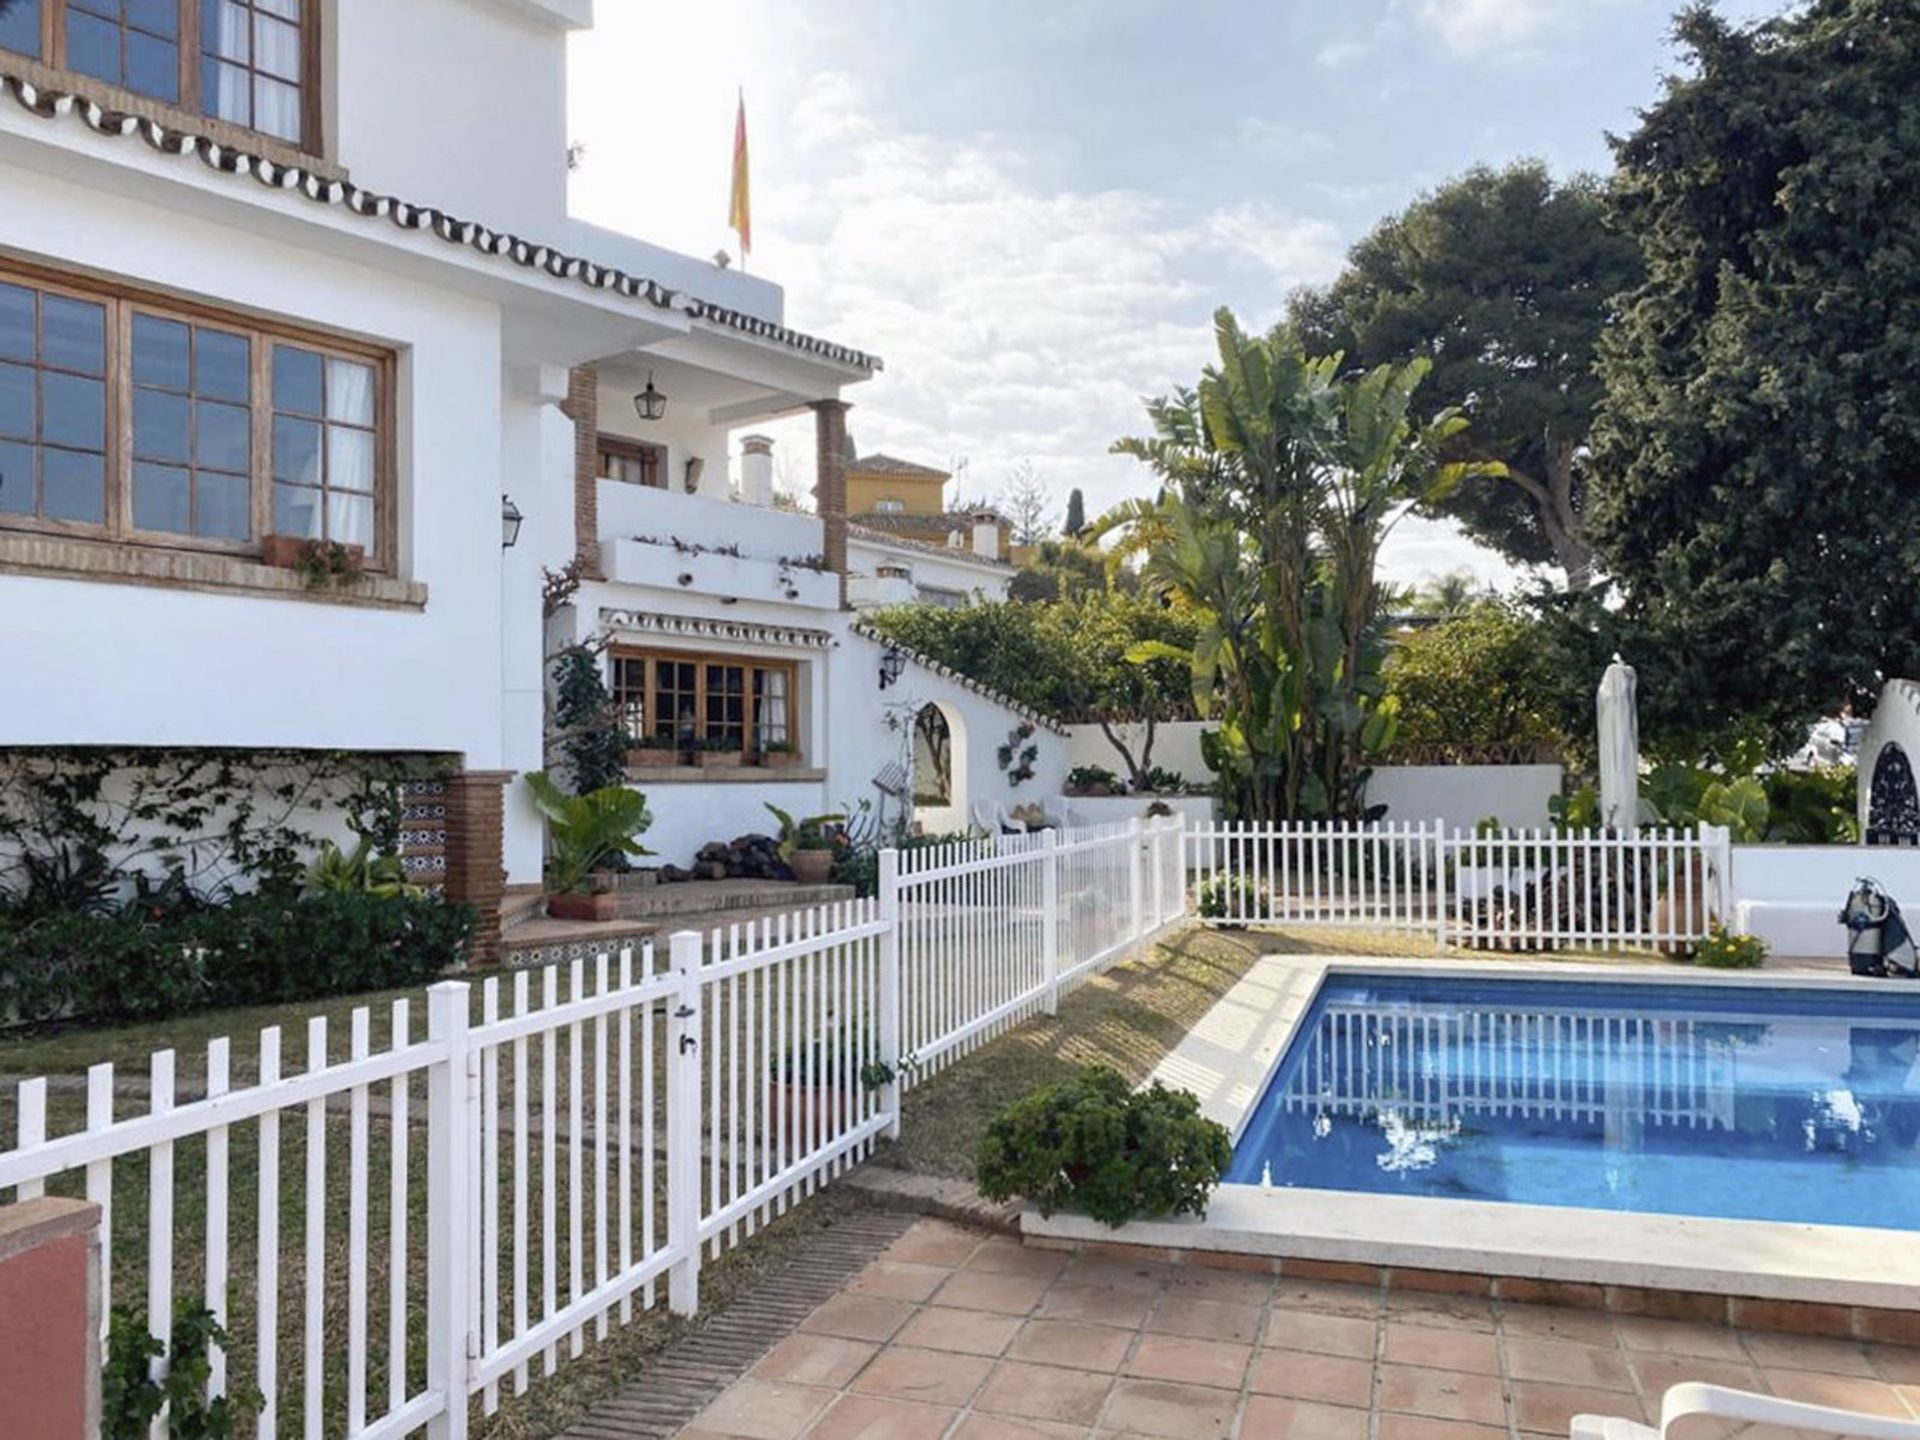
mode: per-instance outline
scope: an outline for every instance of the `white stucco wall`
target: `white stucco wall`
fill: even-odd
[[[503,405],[500,312],[480,300],[221,225],[23,168],[8,168],[0,217],[0,249],[60,268],[88,268],[187,296],[379,340],[399,350],[397,443],[402,572],[430,590],[424,612],[15,575],[0,576],[0,664],[8,701],[0,707],[0,741],[11,743],[300,746],[457,752],[482,769],[504,764],[500,515]]]
[[[875,576],[880,565],[907,566],[911,571],[914,590],[926,588],[958,593],[986,601],[1005,600],[1015,572],[1008,568],[967,561],[963,552],[950,557],[937,550],[903,545],[890,545],[857,535],[849,538],[848,552],[850,573],[865,580]],[[878,588],[862,587],[863,593],[882,594]]]
[[[1902,908],[1906,922],[1920,934],[1920,848],[1790,845],[1737,845],[1732,850],[1731,892],[1737,928],[1765,939],[1778,957],[1840,957],[1845,955],[1847,933],[1837,918],[1857,878],[1876,878]]]

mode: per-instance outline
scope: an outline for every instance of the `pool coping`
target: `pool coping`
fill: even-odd
[[[1639,1213],[1516,1203],[1223,1184],[1215,1192],[1206,1218],[1132,1222],[1116,1231],[1080,1215],[1022,1216],[1023,1234],[1064,1242],[1108,1241],[1166,1249],[1555,1283],[1884,1310],[1920,1309],[1920,1246],[1910,1232],[1872,1228]],[[1707,973],[1670,967],[1517,960],[1502,961],[1263,955],[1158,1065],[1151,1078],[1197,1094],[1202,1112],[1226,1126],[1236,1140],[1324,981],[1332,975],[1446,975],[1464,978],[1588,980],[1745,988],[1829,990],[1901,982],[1845,981],[1824,973]]]

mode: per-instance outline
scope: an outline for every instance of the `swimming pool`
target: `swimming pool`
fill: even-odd
[[[1382,976],[1329,973],[1241,1130],[1228,1183],[1904,1230],[1920,1230],[1920,995],[1882,986],[1812,988],[1542,980],[1415,974]]]

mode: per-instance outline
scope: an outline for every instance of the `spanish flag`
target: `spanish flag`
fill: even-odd
[[[740,96],[737,113],[733,157],[732,184],[728,225],[737,233],[743,258],[751,251],[751,216],[748,145],[743,91]]]

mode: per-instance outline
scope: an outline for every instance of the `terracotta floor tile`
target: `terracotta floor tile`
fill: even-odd
[[[1603,1311],[1524,1304],[1510,1304],[1502,1307],[1500,1322],[1504,1334],[1604,1347],[1617,1345],[1614,1316]]]
[[[861,1371],[848,1388],[858,1392],[953,1407],[965,1406],[988,1376],[995,1362],[985,1357],[894,1345],[886,1349]]]
[[[1782,1397],[1807,1403],[1857,1410],[1871,1414],[1912,1419],[1908,1407],[1895,1387],[1879,1379],[1770,1368],[1762,1368],[1768,1390]]]
[[[793,1333],[778,1344],[750,1371],[754,1377],[767,1381],[842,1387],[879,1351],[876,1344],[819,1334]]]
[[[1677,1354],[1670,1355],[1639,1352],[1628,1352],[1628,1362],[1643,1394],[1655,1399],[1674,1385],[1689,1382],[1716,1384],[1734,1388],[1765,1391],[1758,1369],[1743,1361],[1731,1361]]]
[[[1616,1328],[1620,1342],[1630,1350],[1694,1356],[1730,1361],[1742,1362],[1747,1358],[1736,1331],[1717,1326],[1639,1317],[1621,1316],[1616,1319]]]
[[[1773,1367],[1835,1375],[1872,1376],[1876,1373],[1863,1346],[1849,1341],[1819,1337],[1748,1331],[1741,1335],[1750,1358],[1764,1369]]]
[[[985,1312],[930,1306],[920,1310],[897,1335],[898,1342],[922,1348],[994,1356],[1001,1355],[1023,1322],[1019,1318]]]
[[[1090,1432],[1083,1426],[1063,1425],[974,1412],[964,1416],[951,1440],[1083,1440]]]
[[[1139,1291],[1156,1291],[1165,1286],[1171,1274],[1172,1266],[1160,1262],[1121,1259],[1109,1256],[1083,1255],[1075,1256],[1061,1274],[1059,1284],[1076,1286],[1090,1285]]]
[[[1508,1433],[1504,1426],[1489,1426],[1408,1414],[1382,1413],[1379,1417],[1378,1440],[1504,1440]],[[1563,1432],[1556,1440],[1565,1440]]]
[[[1009,1358],[1036,1363],[1113,1373],[1121,1363],[1135,1337],[1133,1331],[1066,1321],[1032,1319],[1024,1324],[1007,1349]]]
[[[1041,1300],[1036,1313],[1045,1318],[1077,1321],[1136,1329],[1143,1325],[1156,1299],[1156,1293],[1099,1286],[1055,1285]]]
[[[1144,1335],[1124,1365],[1124,1372],[1132,1376],[1231,1389],[1240,1388],[1253,1352],[1252,1346],[1180,1336]]]
[[[1101,1422],[1105,1428],[1182,1440],[1224,1440],[1232,1426],[1240,1397],[1234,1392],[1168,1382],[1128,1379],[1116,1383]]]
[[[1114,1381],[1110,1374],[1073,1370],[1006,1360],[998,1365],[973,1404],[976,1410],[1036,1420],[1079,1425],[1092,1425],[1098,1418]]]
[[[1490,1333],[1495,1329],[1494,1311],[1490,1301],[1471,1297],[1415,1292],[1390,1292],[1386,1296],[1386,1308],[1390,1318],[1414,1324],[1472,1330]]]
[[[1920,1384],[1920,1349],[1902,1346],[1868,1346],[1868,1355],[1882,1375],[1894,1382],[1904,1384]]]
[[[1374,1365],[1370,1360],[1267,1348],[1257,1352],[1249,1374],[1249,1388],[1260,1393],[1339,1406],[1366,1407],[1372,1399]]]
[[[1252,1343],[1259,1333],[1261,1312],[1258,1306],[1184,1297],[1168,1293],[1148,1320],[1147,1327],[1150,1331],[1241,1343]]]
[[[1507,1373],[1516,1380],[1542,1381],[1589,1388],[1631,1390],[1633,1383],[1624,1353],[1617,1349],[1523,1336],[1507,1335],[1504,1340]]]
[[[1368,1419],[1367,1410],[1322,1405],[1270,1396],[1256,1395],[1249,1397],[1241,1424],[1241,1435],[1249,1440],[1366,1440]]]
[[[1048,1288],[1044,1280],[1026,1276],[963,1270],[954,1273],[933,1297],[936,1303],[944,1306],[1009,1314],[1025,1314],[1031,1311]]]
[[[1414,1366],[1385,1364],[1380,1367],[1378,1406],[1382,1412],[1391,1411],[1454,1421],[1491,1425],[1503,1425],[1506,1418],[1501,1382],[1497,1378]]]
[[[1386,1329],[1385,1360],[1395,1363],[1491,1375],[1499,1373],[1497,1343],[1494,1334],[1472,1330],[1415,1324],[1402,1320],[1390,1320]]]
[[[883,1259],[868,1264],[847,1286],[848,1292],[917,1303],[925,1300],[954,1272],[944,1267],[911,1262]]]
[[[1367,1287],[1320,1281],[1290,1279],[1283,1276],[1276,1285],[1271,1301],[1274,1310],[1320,1313],[1360,1317],[1376,1316],[1385,1305],[1382,1293],[1377,1287]]]
[[[1573,1415],[1583,1413],[1622,1417],[1638,1421],[1646,1418],[1639,1400],[1632,1392],[1531,1381],[1514,1380],[1512,1386],[1515,1422],[1518,1429],[1566,1435]]]
[[[992,1273],[1019,1275],[1051,1281],[1066,1267],[1072,1257],[1068,1254],[1029,1247],[1003,1236],[995,1236],[984,1241],[966,1261],[964,1268]]]
[[[1292,1311],[1275,1308],[1268,1315],[1261,1343],[1273,1347],[1369,1359],[1375,1355],[1377,1322],[1370,1317]]]
[[[901,1301],[842,1293],[823,1304],[801,1324],[800,1330],[868,1341],[886,1341],[913,1315],[914,1306]]]
[[[793,1440],[835,1399],[833,1390],[744,1378],[731,1384],[692,1421],[693,1427],[717,1434],[757,1440]]]
[[[916,1222],[906,1233],[890,1245],[884,1253],[884,1259],[956,1267],[962,1264],[982,1242],[981,1235],[944,1221],[928,1219]]]
[[[863,1394],[843,1394],[808,1433],[808,1440],[939,1440],[959,1413],[952,1409]]]
[[[1168,1283],[1168,1296],[1182,1296],[1257,1306],[1265,1304],[1275,1287],[1273,1276],[1187,1264],[1174,1267]]]

